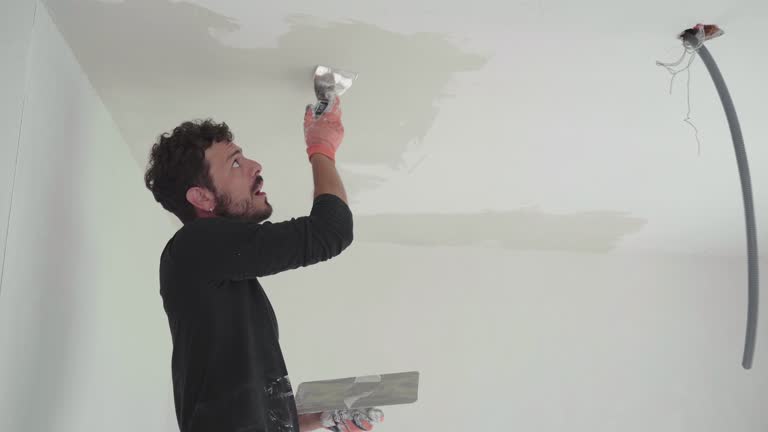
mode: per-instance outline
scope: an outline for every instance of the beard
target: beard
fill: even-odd
[[[265,221],[271,217],[273,209],[265,197],[264,207],[260,208],[251,200],[234,203],[229,195],[216,193],[215,196],[217,204],[213,211],[218,216],[250,221],[258,223]]]

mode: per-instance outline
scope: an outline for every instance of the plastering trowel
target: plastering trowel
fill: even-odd
[[[318,101],[313,107],[314,116],[318,117],[333,108],[333,102],[336,96],[340,96],[350,87],[359,74],[339,69],[320,65],[316,67],[314,74],[314,89]]]
[[[419,371],[366,376],[330,380],[301,383],[296,394],[297,410],[299,414],[315,413],[326,411],[368,408],[396,405],[411,404],[418,401]]]

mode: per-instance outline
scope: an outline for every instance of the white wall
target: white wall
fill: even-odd
[[[417,370],[422,372],[421,400],[417,405],[386,409],[387,422],[379,431],[474,430],[587,431],[764,431],[768,426],[768,362],[765,318],[762,322],[754,370],[744,371],[740,366],[746,304],[744,261],[676,256],[623,256],[607,254],[530,253],[478,247],[432,248],[357,242],[342,256],[325,264],[263,279],[280,318],[282,341],[293,382],[364,374]],[[158,291],[157,271],[159,252],[176,227],[142,185],[143,167],[136,164],[127,145],[43,7],[38,6],[26,78],[29,82],[0,306],[0,431],[176,431],[170,388],[170,338]],[[15,80],[2,83],[12,90],[25,74],[16,69]],[[20,2],[15,12],[21,24],[28,9]],[[14,44],[26,41],[22,27]],[[2,106],[13,116],[13,105]]]
[[[6,0],[3,4],[3,12],[0,18],[0,57],[3,65],[0,69],[0,105],[0,245],[5,245],[8,218],[12,199],[12,189],[19,138],[19,130],[22,112],[25,83],[25,74],[33,21],[35,2],[30,0]],[[0,248],[0,264],[3,260],[4,248]],[[2,279],[2,267],[0,267],[0,279]]]
[[[0,300],[0,426],[1,431],[48,432],[52,431],[141,430],[146,431],[171,430],[174,425],[170,384],[170,339],[158,291],[157,254],[175,228],[155,205],[150,193],[143,188],[143,167],[137,166],[110,117],[41,3],[38,7],[26,77],[29,82],[9,231],[5,273]]]
[[[620,431],[768,431],[768,327],[763,318],[754,369],[745,372],[741,366],[746,310],[746,270],[744,260],[675,256],[624,256],[597,254],[528,253],[489,248],[413,248],[382,244],[355,243],[343,256],[325,265],[276,276],[264,280],[282,323],[282,340],[293,382],[337,377],[414,370],[423,373],[419,404],[385,409],[388,424],[381,431],[467,431],[498,430],[611,432]]]

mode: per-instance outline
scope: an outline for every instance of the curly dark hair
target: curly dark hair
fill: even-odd
[[[233,135],[226,123],[216,123],[210,119],[205,120],[187,121],[175,128],[171,134],[165,133],[161,134],[151,150],[147,169],[144,177],[145,185],[152,193],[155,199],[167,210],[173,213],[185,224],[196,219],[196,213],[193,205],[187,201],[186,194],[189,188],[194,186],[203,187],[216,192],[205,155],[205,151],[212,146],[214,142],[232,141]]]

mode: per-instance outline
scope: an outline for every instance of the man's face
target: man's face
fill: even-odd
[[[267,200],[266,194],[261,191],[263,180],[261,176],[262,166],[257,162],[249,159],[244,156],[241,148],[231,142],[216,142],[204,153],[209,165],[209,171],[215,187],[215,194],[216,204],[213,213],[219,216],[246,219],[260,222],[269,218],[272,213],[272,207]]]

